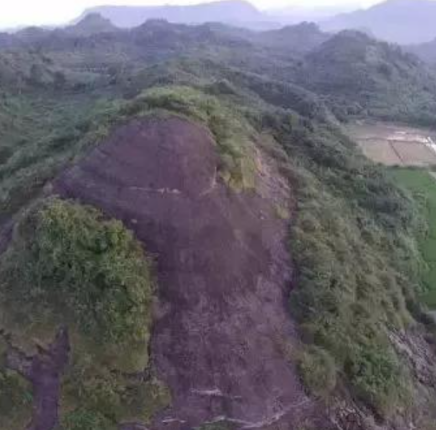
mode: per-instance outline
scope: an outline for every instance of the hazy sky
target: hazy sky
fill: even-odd
[[[202,0],[0,0],[0,27],[7,27],[20,25],[43,24],[66,22],[78,16],[87,7],[104,4],[154,5],[159,4],[187,4],[200,3]],[[251,0],[251,2],[260,8],[269,8],[298,5],[299,6],[319,5],[323,6],[355,4],[359,5],[367,5],[379,2],[380,0]]]

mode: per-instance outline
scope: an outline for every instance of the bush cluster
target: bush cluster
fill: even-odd
[[[0,275],[0,286],[4,300],[13,304],[11,309],[20,309],[30,315],[46,306],[55,318],[74,322],[80,332],[102,343],[147,343],[151,318],[150,314],[153,286],[149,263],[140,245],[119,221],[105,220],[97,210],[74,203],[52,198],[40,208],[29,213],[17,228],[13,244],[2,260]]]
[[[416,302],[422,265],[415,238],[422,226],[420,214],[412,200],[396,186],[382,170],[364,159],[340,130],[322,123],[308,129],[293,113],[294,120],[286,120],[287,112],[278,123],[267,120],[265,124],[275,124],[274,134],[289,156],[287,171],[298,197],[297,213],[292,226],[290,248],[298,273],[297,286],[290,297],[291,311],[300,323],[301,332],[307,348],[301,356],[299,366],[304,381],[311,391],[327,397],[338,381],[348,384],[355,398],[367,404],[380,416],[389,416],[408,398],[409,374],[389,340],[389,330],[404,330],[413,320],[409,305]]]

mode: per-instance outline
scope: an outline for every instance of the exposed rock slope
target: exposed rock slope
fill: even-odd
[[[161,378],[169,384],[173,398],[172,406],[155,421],[155,428],[186,429],[225,417],[245,428],[262,428],[286,418],[287,428],[293,428],[311,407],[289,362],[284,351],[292,348],[293,326],[286,309],[286,300],[292,277],[288,253],[285,247],[286,223],[276,215],[277,204],[288,197],[289,190],[280,180],[269,175],[267,163],[263,162],[262,194],[255,192],[234,193],[221,182],[217,173],[219,162],[210,133],[205,129],[188,121],[175,118],[135,120],[120,128],[105,142],[55,182],[55,193],[97,206],[109,215],[123,220],[156,257],[160,299],[152,343],[152,356]]]

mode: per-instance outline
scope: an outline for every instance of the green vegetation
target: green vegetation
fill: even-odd
[[[427,171],[416,169],[395,169],[391,171],[396,181],[410,191],[420,206],[425,217],[428,228],[419,236],[419,246],[424,260],[426,264],[426,270],[423,271],[422,283],[424,288],[422,299],[431,309],[436,309],[436,178],[432,177]]]
[[[95,425],[94,430],[100,429],[115,428],[117,423],[125,421],[137,421],[149,423],[155,413],[170,404],[171,399],[167,388],[154,377],[146,378],[142,375],[129,375],[120,373],[110,368],[102,367],[102,363],[95,362],[93,357],[75,353],[72,366],[63,382],[63,394],[61,402],[63,421],[61,426],[62,430],[72,430],[81,425]]]
[[[34,95],[13,96],[5,93],[0,116],[0,153],[3,159],[0,163],[0,219],[12,216],[25,206],[40,193],[45,184],[51,179],[69,162],[82,153],[100,138],[107,130],[93,122],[107,106],[104,99],[95,106],[95,97],[91,94],[87,97],[73,95],[67,101],[62,96],[57,99],[52,94],[47,94],[45,98]]]
[[[32,397],[29,385],[26,381],[14,372],[3,370],[0,362],[0,428],[4,429],[19,430],[25,427],[29,420],[31,411]]]
[[[368,117],[407,122],[430,126],[434,125],[434,114],[436,106],[436,89],[434,72],[422,64],[417,58],[395,46],[374,39],[358,31],[344,31],[335,36],[319,47],[308,54],[301,71],[301,78],[306,87],[324,95],[326,101],[333,111],[340,119],[345,120],[352,116]]]
[[[83,410],[77,410],[73,412],[65,414],[61,422],[60,427],[63,430],[115,430],[117,427],[102,415],[94,413],[85,409]]]
[[[395,413],[397,407],[407,402],[410,388],[410,377],[389,340],[389,329],[405,329],[413,321],[407,305],[413,303],[419,289],[417,285],[420,268],[420,258],[413,236],[421,227],[419,214],[413,203],[389,179],[381,169],[366,161],[355,149],[352,143],[333,127],[324,125],[309,129],[294,115],[293,121],[283,118],[275,128],[275,136],[289,155],[291,181],[298,189],[298,215],[292,227],[290,247],[298,270],[298,284],[291,296],[292,314],[300,321],[303,337],[308,347],[303,353],[299,366],[304,380],[312,392],[325,396],[334,388],[335,380],[349,383],[353,395],[374,409],[377,414],[385,417]]]
[[[2,317],[2,328],[12,335],[12,342],[24,348],[31,348],[35,338],[44,344],[52,339],[56,327],[67,324],[70,328],[73,354],[69,368],[64,378],[62,406],[66,412],[62,429],[69,430],[84,426],[106,429],[123,419],[140,419],[147,422],[155,411],[169,403],[168,389],[153,377],[129,377],[148,367],[148,346],[153,286],[150,264],[140,245],[119,221],[107,220],[95,209],[54,198],[43,202],[30,210],[17,226],[11,246],[1,259],[0,286]],[[0,394],[11,397],[10,390],[3,388]],[[119,355],[120,350],[129,351]]]
[[[3,257],[0,274],[2,297],[6,305],[20,313],[19,318],[24,325],[31,325],[35,314],[46,315],[48,319],[73,321],[80,333],[101,343],[134,345],[146,345],[149,335],[152,283],[149,265],[140,246],[119,221],[103,221],[101,214],[93,209],[54,199],[45,204],[42,208],[27,215],[17,228],[13,245]]]
[[[299,358],[299,371],[302,377],[304,383],[311,393],[318,396],[325,397],[331,392],[333,391],[336,385],[336,366],[334,360],[326,350],[312,346],[306,349]]]

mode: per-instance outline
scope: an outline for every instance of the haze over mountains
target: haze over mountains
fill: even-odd
[[[190,6],[139,6],[135,7],[131,6],[103,6],[92,8],[84,12],[84,17],[90,13],[98,13],[110,20],[117,26],[122,27],[134,27],[140,25],[150,19],[164,19],[170,22],[177,23],[182,23],[195,24],[213,21],[231,23],[245,23],[263,21],[266,17],[251,4],[245,1],[239,0],[234,0],[230,1],[221,1],[206,3]]]
[[[275,19],[281,22],[285,21],[291,23],[296,23],[305,21],[314,22],[323,21],[340,14],[348,13],[354,11],[359,7],[355,4],[352,3],[347,5],[329,6],[315,6],[311,7],[303,4],[299,5],[267,10],[266,14]]]
[[[422,43],[436,38],[436,29],[435,25],[436,17],[436,2],[431,0],[388,0],[372,7],[366,10],[360,10],[350,13],[337,16],[329,20],[322,25],[324,29],[330,31],[337,31],[351,28],[356,29],[369,30],[372,34],[381,39],[402,44],[417,43]]]
[[[117,26],[127,28],[137,26],[150,19],[164,19],[173,23],[179,23],[196,24],[214,21],[230,24],[236,24],[247,27],[263,29],[278,27],[285,24],[292,24],[306,21],[311,22],[316,22],[328,19],[338,14],[355,10],[356,6],[351,5],[345,6],[313,7],[301,5],[261,11],[249,2],[244,0],[225,0],[202,3],[197,5],[179,6],[170,5],[154,6],[99,6],[91,8],[85,11],[79,20],[89,14],[100,14]]]
[[[172,23],[180,23],[193,25],[212,22],[218,22],[255,30],[268,30],[280,28],[284,26],[304,22],[313,22],[318,24],[323,31],[335,33],[347,29],[359,30],[379,39],[405,45],[428,43],[436,38],[436,0],[390,0],[382,1],[371,7],[360,9],[352,1],[347,5],[316,7],[304,4],[280,8],[260,10],[247,0],[219,0],[191,5],[129,6],[113,6],[109,4],[86,9],[82,14],[68,24],[76,24],[89,14],[95,17],[97,13],[107,20],[106,25],[110,24],[120,28],[132,28],[138,26],[151,19],[162,19]],[[427,57],[428,46],[424,50]]]
[[[387,0],[367,9],[354,10],[352,5],[345,7],[324,7],[312,8],[303,6],[272,10],[261,11],[247,1],[241,0],[229,0],[212,2],[188,6],[100,6],[86,10],[78,20],[89,14],[100,14],[118,27],[126,28],[138,26],[150,19],[164,19],[173,23],[198,24],[208,22],[218,22],[256,29],[269,29],[278,28],[284,25],[306,21],[319,23],[323,30],[330,32],[335,32],[347,29],[355,29],[363,31],[380,39],[401,44],[411,44],[428,42],[436,38],[436,2],[432,0]]]

